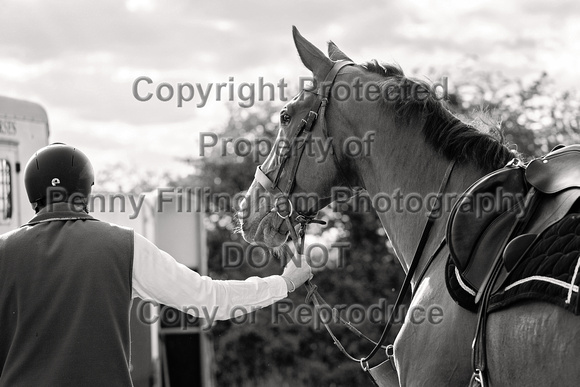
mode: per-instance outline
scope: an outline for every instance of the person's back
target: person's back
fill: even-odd
[[[133,250],[133,231],[96,220],[84,212],[74,211],[66,202],[45,207],[29,224],[0,237],[0,324],[2,331],[0,339],[0,386],[130,386],[129,357],[129,311],[132,294],[131,282]]]

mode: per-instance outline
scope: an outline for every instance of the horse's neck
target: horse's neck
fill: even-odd
[[[397,159],[398,165],[404,165],[400,170],[384,174],[386,178],[380,180],[380,188],[374,188],[375,192],[369,192],[372,198],[385,193],[391,197],[392,207],[389,211],[379,212],[379,217],[405,270],[410,266],[425,227],[432,204],[427,202],[434,199],[439,193],[446,172],[451,162],[434,152],[423,149],[416,152],[407,152],[410,156],[405,160]],[[442,213],[435,221],[429,233],[429,238],[422,254],[423,259],[434,252],[444,237],[448,217],[452,207],[458,197],[470,184],[483,175],[475,166],[463,165],[455,165],[443,194]],[[421,200],[422,204],[419,211],[417,207]],[[386,165],[395,165],[395,170],[397,164],[387,163]],[[417,158],[416,155],[425,155]]]
[[[414,279],[417,280],[418,275],[425,266],[429,264],[427,260],[435,252],[446,236],[446,232],[448,220],[450,214],[453,206],[461,194],[475,181],[483,176],[483,172],[471,165],[455,165],[446,188],[443,193],[442,202],[442,212],[435,222],[429,236],[428,242],[421,257],[422,259]],[[416,233],[420,239],[423,228]],[[413,257],[404,257],[410,263]],[[416,249],[416,243],[414,247]]]

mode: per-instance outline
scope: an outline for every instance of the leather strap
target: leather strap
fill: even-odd
[[[328,137],[328,131],[324,117],[332,84],[341,69],[345,67],[354,65],[354,63],[349,61],[340,61],[335,63],[329,71],[324,80],[322,86],[322,90],[323,94],[316,94],[317,99],[305,118],[302,119],[295,134],[290,137],[288,146],[292,147],[304,132],[306,132],[305,141],[309,140],[313,128],[319,116],[323,124],[322,131]],[[296,155],[291,160],[291,164],[287,171],[287,181],[282,190],[279,185],[285,165],[289,158],[290,151],[284,155],[280,164],[275,171],[276,176],[272,179],[263,171],[261,166],[257,167],[253,177],[272,195],[280,195],[284,197],[289,198],[296,182],[296,174],[306,147],[300,146]],[[293,215],[291,212],[288,216]]]
[[[323,127],[323,132],[327,137],[328,133],[324,117],[325,110],[331,90],[331,86],[340,70],[346,66],[354,65],[354,63],[349,61],[339,61],[334,64],[325,78],[322,87],[323,94],[317,94],[317,99],[308,114],[301,122],[295,134],[289,140],[289,145],[292,147],[303,133],[306,132],[305,141],[308,141],[315,123],[320,115]],[[305,146],[298,147],[298,153],[292,159],[292,164],[288,171],[288,177],[285,185],[283,189],[279,188],[279,183],[285,164],[289,158],[290,150],[283,158],[280,164],[275,171],[276,175],[274,179],[269,178],[259,165],[255,173],[256,180],[267,190],[272,194],[279,194],[288,197],[294,188],[297,170],[305,148]]]
[[[442,205],[438,208],[434,208],[430,213],[427,220],[418,245],[404,281],[399,292],[397,299],[381,336],[377,344],[369,354],[365,358],[361,359],[361,363],[367,363],[371,358],[375,356],[378,351],[383,344],[393,324],[397,311],[402,304],[405,297],[411,286],[412,280],[415,272],[421,259],[424,249],[429,238],[430,231],[435,221],[439,217],[436,211],[442,211]],[[455,164],[455,159],[449,164],[442,181],[437,198],[438,202],[444,193],[447,186]],[[426,272],[428,266],[423,270]],[[429,263],[433,260],[429,260]]]
[[[508,240],[512,240],[511,236],[516,235],[525,228],[538,202],[539,193],[536,189],[532,187],[526,196],[523,208],[526,215],[513,224],[509,232],[509,237],[505,239],[504,243],[498,255],[495,259],[492,269],[486,278],[480,290],[476,295],[475,302],[480,303],[478,311],[478,317],[475,336],[472,348],[472,362],[474,372],[470,382],[470,386],[478,385],[483,386],[487,386],[486,331],[489,300],[491,296],[494,285],[501,271],[502,265],[502,254],[505,249]]]

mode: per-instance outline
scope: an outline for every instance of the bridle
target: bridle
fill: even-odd
[[[288,169],[287,179],[283,189],[279,187],[283,171],[286,164],[290,158],[291,151],[286,152],[282,157],[280,164],[277,168],[274,179],[270,179],[260,166],[257,167],[254,178],[272,195],[276,197],[273,209],[281,218],[290,218],[294,211],[290,197],[295,186],[298,167],[306,146],[300,146],[297,151],[296,157],[291,158],[291,162]],[[354,63],[349,61],[338,61],[333,66],[326,76],[324,81],[321,86],[323,94],[315,93],[316,100],[307,114],[301,121],[298,128],[295,132],[288,140],[290,146],[297,143],[297,141],[301,136],[305,137],[305,142],[309,139],[315,124],[319,116],[322,127],[323,134],[328,138],[328,132],[325,119],[325,113],[329,98],[331,87],[340,70],[346,66],[354,65]],[[298,223],[308,220],[313,221],[315,215],[298,214]],[[335,157],[336,153],[332,152]],[[282,202],[278,201],[283,198]]]
[[[280,188],[280,184],[282,173],[291,153],[287,152],[283,157],[275,173],[275,179],[270,179],[259,165],[255,171],[255,180],[275,198],[271,212],[275,212],[285,221],[295,247],[296,254],[303,254],[305,232],[307,225],[313,222],[321,222],[314,219],[315,215],[307,214],[301,214],[294,210],[290,197],[295,185],[298,167],[305,148],[301,147],[289,165],[285,187]],[[346,357],[353,361],[359,362],[364,371],[370,370],[368,362],[381,348],[386,350],[388,357],[392,357],[393,345],[383,345],[395,319],[398,310],[411,286],[412,280],[428,240],[431,228],[438,215],[441,206],[435,206],[429,215],[413,258],[391,313],[379,340],[375,342],[356,329],[350,322],[343,319],[335,308],[331,309],[338,314],[338,321],[358,336],[367,340],[375,346],[368,355],[362,358],[357,358],[348,353],[344,347],[332,331],[328,323],[320,319],[337,346]],[[325,117],[325,112],[329,99],[331,87],[341,69],[355,64],[349,61],[337,61],[329,71],[322,85],[323,94],[316,94],[316,100],[291,139],[290,144],[294,144],[300,136],[310,137],[316,121],[320,119],[323,134],[329,138]],[[312,301],[318,314],[322,309],[322,305],[328,305],[317,291],[317,287],[308,280],[305,285],[307,289],[306,302]],[[418,286],[431,264],[447,243],[443,238],[419,275],[415,285]],[[446,171],[442,181],[437,199],[439,204],[445,190],[454,167],[456,161],[451,161]],[[296,225],[300,226],[298,232],[294,229]],[[291,216],[296,212],[295,220]],[[337,161],[337,168],[341,171]]]

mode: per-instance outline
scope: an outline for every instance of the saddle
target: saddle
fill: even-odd
[[[475,293],[478,302],[489,278],[495,262],[501,265],[495,288],[501,287],[501,281],[516,266],[523,255],[540,233],[569,213],[580,197],[580,144],[563,147],[559,147],[543,157],[534,160],[526,165],[518,160],[511,162],[503,168],[484,176],[465,191],[453,207],[447,225],[447,239],[452,263],[457,277],[468,293]]]
[[[533,160],[527,165],[517,160],[475,182],[459,199],[454,206],[449,217],[446,236],[450,253],[446,273],[446,283],[450,294],[461,306],[478,313],[478,317],[472,355],[473,373],[470,386],[486,386],[486,327],[487,317],[490,312],[507,306],[520,300],[533,298],[552,302],[580,315],[580,298],[577,285],[580,267],[580,182],[580,145],[559,146],[543,157]]]

